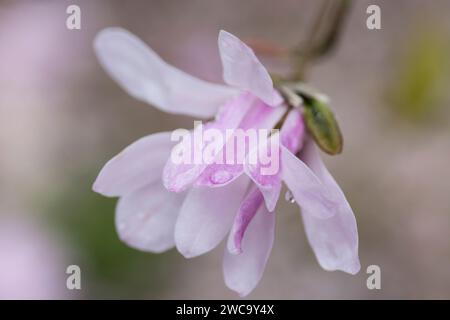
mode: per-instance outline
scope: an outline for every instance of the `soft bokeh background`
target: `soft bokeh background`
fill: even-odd
[[[237,298],[223,284],[221,266],[223,246],[202,257],[186,260],[174,251],[157,255],[137,252],[118,241],[113,222],[115,201],[93,193],[90,188],[101,166],[111,157],[137,138],[153,132],[193,126],[192,119],[165,114],[128,96],[101,69],[92,51],[92,40],[98,31],[107,26],[121,26],[137,34],[169,62],[206,80],[220,81],[221,68],[216,43],[218,30],[223,28],[241,37],[272,41],[292,47],[307,35],[308,27],[320,6],[319,1],[205,0],[175,1],[42,1],[0,1],[0,298]],[[280,201],[277,211],[277,234],[274,248],[261,283],[248,298],[281,299],[450,298],[450,89],[450,2],[445,0],[423,0],[369,1],[355,1],[336,51],[312,68],[308,80],[330,96],[345,137],[344,154],[332,158],[324,155],[325,161],[346,193],[356,213],[359,228],[362,271],[356,276],[321,270],[307,244],[297,206]],[[65,28],[66,7],[71,4],[80,5],[82,13],[82,30],[73,32]],[[371,31],[366,28],[366,9],[369,4],[379,4],[382,10],[382,30]],[[66,266],[78,264],[82,272],[82,291],[66,290]],[[382,273],[382,289],[370,291],[366,286],[366,267],[372,264],[380,265]]]

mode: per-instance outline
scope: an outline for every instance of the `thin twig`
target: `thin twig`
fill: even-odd
[[[321,57],[330,52],[337,42],[340,33],[346,16],[352,0],[324,0],[320,10],[315,20],[307,38],[300,48],[295,49],[292,51],[295,62],[295,71],[292,77],[292,80],[297,81],[303,80],[307,67],[310,63],[320,57]]]

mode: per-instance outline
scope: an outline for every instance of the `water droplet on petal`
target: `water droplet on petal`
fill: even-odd
[[[288,190],[285,195],[285,200],[290,203],[292,203],[292,204],[296,202],[294,197],[291,191],[289,190]]]
[[[230,172],[224,170],[220,170],[215,172],[211,175],[210,180],[213,184],[223,184],[231,180],[233,176]]]

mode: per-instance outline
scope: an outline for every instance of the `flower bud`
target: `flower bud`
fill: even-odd
[[[332,111],[323,100],[316,99],[309,97],[304,97],[304,111],[303,115],[305,123],[309,133],[314,139],[318,146],[325,152],[331,155],[335,155],[342,152],[343,144],[343,139],[337,122]]]

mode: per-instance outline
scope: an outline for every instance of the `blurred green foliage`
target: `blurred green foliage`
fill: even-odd
[[[158,298],[170,281],[173,268],[172,258],[174,253],[156,254],[141,252],[128,247],[119,240],[115,230],[114,215],[116,199],[106,198],[93,192],[91,188],[92,180],[95,174],[87,174],[74,177],[67,186],[45,197],[50,202],[46,204],[49,221],[57,231],[67,240],[73,251],[72,263],[80,266],[82,271],[82,284],[83,288],[81,294],[83,298]]]
[[[436,115],[444,103],[444,99],[449,85],[450,47],[448,35],[441,31],[441,28],[434,27],[422,28],[412,34],[405,43],[401,57],[398,58],[397,65],[394,69],[393,78],[389,83],[388,94],[388,102],[396,113],[404,120],[416,123],[420,122],[424,122]]]

